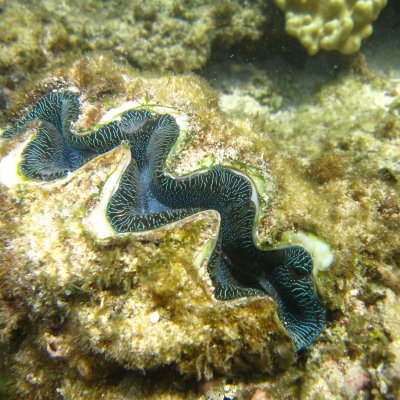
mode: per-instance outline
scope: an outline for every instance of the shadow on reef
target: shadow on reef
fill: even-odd
[[[27,178],[40,181],[51,181],[64,177],[97,156],[125,143],[131,149],[131,160],[107,206],[106,215],[116,232],[138,232],[152,230],[180,220],[202,210],[214,209],[219,212],[221,219],[221,228],[208,265],[208,271],[215,287],[214,296],[221,301],[246,296],[271,295],[277,303],[280,320],[299,350],[310,344],[319,334],[325,325],[326,313],[316,296],[311,274],[313,266],[311,257],[302,247],[296,246],[265,250],[259,249],[254,242],[254,232],[258,201],[256,190],[248,177],[237,171],[217,165],[207,170],[203,170],[184,176],[174,176],[164,171],[165,162],[180,133],[180,127],[171,115],[154,113],[147,110],[135,109],[123,113],[119,119],[103,125],[96,131],[79,135],[74,133],[71,125],[79,116],[79,96],[70,91],[46,94],[16,126],[4,132],[4,137],[11,138],[23,129],[29,121],[36,119],[42,122],[38,132],[23,150],[20,171]]]

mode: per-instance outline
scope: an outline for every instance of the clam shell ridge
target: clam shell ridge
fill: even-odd
[[[228,300],[245,296],[271,295],[277,303],[279,318],[298,350],[307,346],[319,335],[325,325],[326,313],[316,296],[312,276],[313,263],[309,253],[301,247],[293,246],[267,250],[258,248],[254,240],[254,229],[258,204],[257,193],[251,181],[245,174],[219,165],[184,176],[175,176],[165,171],[165,163],[180,134],[180,129],[174,117],[168,114],[159,114],[143,109],[134,109],[124,112],[119,119],[105,124],[95,131],[77,135],[72,128],[72,123],[78,119],[80,108],[79,95],[69,91],[51,93],[41,98],[31,110],[13,127],[4,132],[3,137],[10,139],[23,130],[26,124],[38,119],[41,123],[36,134],[23,149],[19,169],[20,173],[27,178],[36,181],[53,181],[64,177],[97,156],[124,144],[129,147],[131,157],[107,200],[106,208],[106,220],[117,233],[146,232],[178,221],[204,210],[214,210],[219,213],[221,222],[217,238],[208,262],[208,272],[214,285],[214,296],[219,300]]]

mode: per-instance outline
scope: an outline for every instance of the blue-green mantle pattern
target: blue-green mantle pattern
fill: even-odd
[[[179,220],[202,210],[213,209],[219,212],[222,221],[217,244],[209,261],[208,270],[215,289],[214,294],[217,299],[227,300],[245,296],[258,296],[268,294],[277,302],[280,320],[299,350],[310,344],[319,334],[324,327],[326,318],[325,310],[316,297],[311,273],[313,265],[310,255],[302,247],[294,246],[263,251],[255,245],[253,235],[256,216],[255,191],[248,177],[225,167],[217,166],[182,177],[174,177],[164,171],[165,162],[180,133],[179,127],[172,115],[155,113],[145,110],[130,110],[122,114],[120,119],[101,126],[98,130],[81,135],[74,134],[71,124],[78,119],[80,108],[79,96],[69,91],[51,93],[45,96],[12,128],[5,131],[3,136],[10,139],[30,121],[36,119],[42,122],[37,133],[24,149],[19,167],[22,174],[27,178],[40,181],[50,181],[64,177],[70,172],[77,169],[95,157],[125,143],[129,145],[131,152],[131,161],[124,173],[117,189],[109,201],[106,211],[109,222],[117,232],[137,232],[151,230]]]

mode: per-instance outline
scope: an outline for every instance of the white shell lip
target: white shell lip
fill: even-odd
[[[120,180],[131,160],[131,153],[128,148],[124,148],[124,152],[123,159],[118,164],[114,172],[112,173],[103,186],[98,203],[95,206],[88,214],[87,216],[82,219],[82,223],[83,227],[87,233],[97,238],[96,239],[101,241],[108,238],[115,236],[117,233],[112,227],[106,216],[106,208],[111,197],[118,188]]]
[[[50,181],[40,181],[27,179],[20,173],[19,168],[22,158],[23,151],[30,141],[34,138],[35,134],[30,134],[27,139],[20,143],[15,147],[6,155],[0,159],[0,184],[5,186],[10,189],[12,189],[23,184],[31,187],[38,186],[44,189],[62,185],[81,172],[81,167],[68,173],[65,177]],[[101,154],[94,158],[87,163],[88,165],[104,155]],[[128,149],[125,158],[128,158],[128,165],[130,160],[130,152]],[[114,149],[109,152],[116,151]]]
[[[19,165],[21,161],[22,157],[22,153],[27,144],[32,140],[32,134],[28,138],[17,146],[6,155],[0,159],[0,184],[1,184],[9,188],[12,188],[22,183],[23,179],[19,172]]]

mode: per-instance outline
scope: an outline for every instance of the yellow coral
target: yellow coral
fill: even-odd
[[[377,18],[380,12],[387,5],[387,0],[329,0],[325,1],[287,0],[275,0],[276,5],[285,12],[286,24],[286,30],[289,35],[296,37],[311,55],[316,54],[320,49],[329,50],[337,50],[344,54],[354,53],[360,48],[361,40],[369,36],[372,32],[372,27],[371,22]]]

